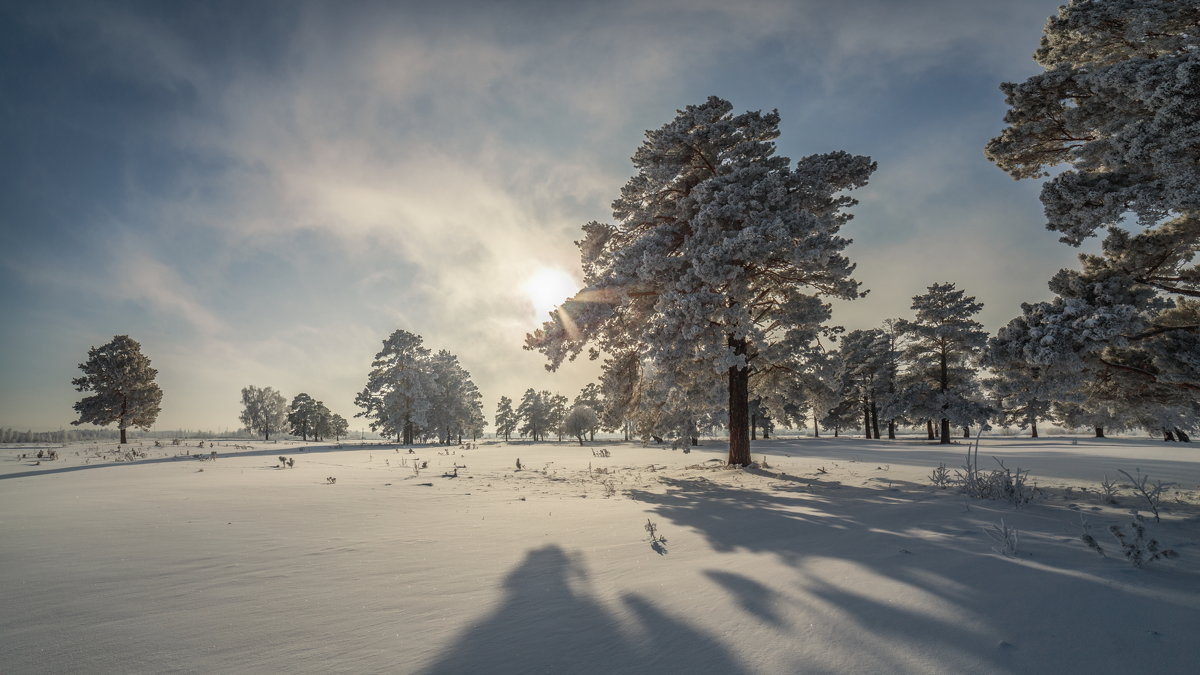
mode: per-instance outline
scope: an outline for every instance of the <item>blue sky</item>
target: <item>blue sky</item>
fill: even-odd
[[[868,298],[838,305],[835,321],[856,329],[908,314],[911,298],[933,282],[952,281],[986,304],[982,319],[992,331],[1019,312],[1019,302],[1045,299],[1047,279],[1078,254],[1044,229],[1036,182],[1015,183],[983,158],[983,144],[1002,129],[1001,81],[1022,79],[1038,70],[1030,57],[1057,0],[882,0],[742,2],[667,0],[659,2],[408,3],[404,2],[15,2],[0,4],[0,427],[51,429],[68,425],[79,394],[69,385],[89,347],[129,333],[153,361],[165,394],[158,428],[236,429],[241,387],[252,384],[311,394],[348,419],[381,339],[401,327],[457,354],[482,389],[489,418],[500,395],[517,396],[530,385],[573,395],[596,371],[585,363],[547,374],[538,355],[520,350],[524,335],[542,320],[525,287],[545,267],[579,274],[574,241],[583,222],[611,219],[608,206],[632,171],[629,159],[647,129],[660,127],[680,108],[718,94],[740,110],[778,108],[783,118],[779,152],[793,158],[840,149],[873,157],[880,165],[845,231]]]

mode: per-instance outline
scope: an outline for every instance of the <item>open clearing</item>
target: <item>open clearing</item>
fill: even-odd
[[[368,443],[217,443],[214,462],[176,455],[210,448],[140,446],[146,457],[114,463],[115,446],[82,443],[59,448],[58,460],[18,459],[40,446],[0,448],[0,670],[7,672],[592,672],[1001,673],[1194,672],[1200,621],[1200,445],[1124,439],[984,438],[979,465],[1028,469],[1042,494],[1027,506],[977,500],[931,485],[928,475],[941,462],[952,470],[964,464],[965,444],[794,438],[754,442],[753,457],[767,465],[743,470],[720,469],[725,446],[713,440],[690,453],[626,443],[560,444],[485,443],[474,449]],[[1097,488],[1121,469],[1169,482],[1160,524],[1147,515],[1147,534],[1180,555],[1137,569],[1123,559],[1109,525],[1128,526],[1138,502],[1125,479],[1116,505],[1104,503]],[[1002,521],[1019,532],[1015,553],[1005,556],[988,533]],[[1103,559],[1079,540],[1085,525],[1109,555]],[[665,541],[651,541],[647,521]]]

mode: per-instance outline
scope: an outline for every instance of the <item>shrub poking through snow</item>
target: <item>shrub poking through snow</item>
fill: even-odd
[[[1129,534],[1116,525],[1109,526],[1109,530],[1117,540],[1125,557],[1135,567],[1140,568],[1160,558],[1177,558],[1178,554],[1173,549],[1162,549],[1156,539],[1146,540],[1145,526],[1140,522],[1140,518],[1136,517],[1129,525]]]
[[[1117,482],[1109,479],[1106,474],[1100,485],[1100,493],[1102,498],[1102,502],[1106,504],[1115,505],[1118,503],[1116,497],[1118,493],[1119,489]]]
[[[1156,522],[1160,522],[1159,510],[1163,493],[1169,485],[1160,480],[1152,484],[1149,483],[1149,476],[1144,476],[1140,473],[1140,469],[1135,469],[1137,475],[1136,479],[1124,470],[1118,471],[1132,482],[1135,494],[1140,495],[1146,502],[1153,514]]]
[[[1018,550],[1019,537],[1018,530],[1007,525],[1002,517],[998,525],[994,524],[985,530],[986,534],[995,542],[994,551],[1008,557],[1014,557]]]
[[[667,553],[666,545],[668,540],[663,536],[657,533],[657,525],[648,518],[644,528],[648,534],[651,546],[655,551],[661,555]]]
[[[336,477],[330,476],[325,480],[327,480],[327,484],[335,484],[336,482]]]
[[[1082,531],[1080,539],[1090,548],[1098,553],[1102,557],[1107,557],[1103,549],[1100,545],[1090,533],[1090,528],[1088,524],[1081,514],[1080,516]]]
[[[1001,468],[986,473],[977,467],[977,453],[974,457],[968,449],[966,466],[956,471],[955,481],[963,493],[972,498],[1007,501],[1017,508],[1034,500],[1040,491],[1035,486],[1031,487],[1028,481],[1029,471],[1018,468],[1014,471],[1007,468],[1005,464],[997,458],[993,458]]]
[[[939,466],[932,471],[929,478],[933,485],[940,488],[946,488],[951,484],[952,478],[950,473],[944,463],[939,463]]]

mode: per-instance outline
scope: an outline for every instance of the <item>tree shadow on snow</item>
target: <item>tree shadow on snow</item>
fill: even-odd
[[[907,672],[914,666],[894,649],[899,644],[915,653],[934,653],[948,672],[1019,670],[1035,666],[1033,655],[1063,648],[1051,633],[1059,623],[1047,617],[1060,614],[1063,625],[1083,625],[1093,610],[1052,598],[1096,597],[1123,607],[1126,632],[1147,617],[1157,616],[1164,626],[1180,620],[1195,608],[1186,597],[1169,604],[1112,582],[1128,576],[1127,566],[1112,560],[1114,566],[1083,573],[1069,564],[1091,565],[1094,554],[1078,542],[1078,533],[1058,530],[1063,518],[1046,512],[1012,509],[1002,502],[972,501],[968,512],[959,502],[924,486],[900,483],[896,489],[865,488],[750,469],[758,485],[749,488],[702,478],[659,478],[665,492],[631,490],[628,496],[651,506],[656,514],[701,535],[716,552],[772,554],[796,570],[798,581],[782,586],[774,579],[769,585],[726,570],[705,572],[707,578],[732,596],[741,609],[764,625],[780,626],[783,603],[800,603],[811,617],[855,627],[871,637],[855,644],[856,653],[882,672]],[[983,528],[1003,517],[1034,529],[1020,534],[1037,557],[1010,558],[997,554]],[[1111,637],[1087,635],[1069,640],[1070,650],[1081,655],[1113,653]],[[1030,603],[1020,618],[1007,609],[1015,602]],[[920,599],[917,605],[897,601],[889,595]],[[1196,591],[1196,578],[1177,580]]]
[[[490,673],[612,673],[715,672],[736,674],[746,671],[711,637],[656,609],[650,601],[633,593],[621,597],[628,614],[615,614],[592,597],[587,589],[587,573],[580,559],[553,545],[529,551],[524,560],[504,580],[505,596],[497,609],[466,630],[425,672],[429,674]]]

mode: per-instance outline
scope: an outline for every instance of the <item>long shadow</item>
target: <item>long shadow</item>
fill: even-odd
[[[1124,469],[1132,474],[1135,467],[1152,477],[1191,484],[1200,484],[1200,443],[1165,444],[1164,448],[1179,453],[1179,459],[1164,460],[1138,456],[1138,449],[1158,442],[1123,439],[1085,439],[1069,449],[1055,448],[1064,439],[1052,437],[1041,439],[985,438],[979,445],[980,468],[987,470],[999,468],[992,456],[999,457],[1010,468],[1032,469],[1031,478],[1086,479],[1099,481],[1103,476],[1118,478],[1117,470]],[[881,464],[899,464],[934,468],[941,462],[953,470],[965,464],[967,450],[973,442],[958,438],[951,446],[908,438],[895,440],[835,439],[810,439],[784,439],[761,442],[752,449],[752,455],[785,455],[792,458],[807,457]],[[1129,453],[1118,457],[1104,453],[1127,448]]]
[[[741,673],[745,670],[710,637],[655,609],[648,600],[632,594],[622,598],[635,617],[637,626],[623,626],[621,620],[585,592],[587,572],[579,559],[552,545],[530,551],[504,582],[505,596],[498,609],[469,628],[424,672],[432,674],[491,673],[631,673],[700,672]]]
[[[56,467],[4,474],[0,474],[0,480],[58,474],[95,469],[138,466],[167,463],[184,462],[195,462],[212,450],[218,450],[217,462],[224,458],[271,457],[312,452],[326,453],[365,449],[388,449],[405,446],[386,444],[368,446],[330,445],[296,446],[226,452],[224,448],[193,448],[201,452],[191,455],[176,455],[154,458],[146,458],[129,461],[112,461]],[[154,448],[154,450],[162,450],[167,448]]]

